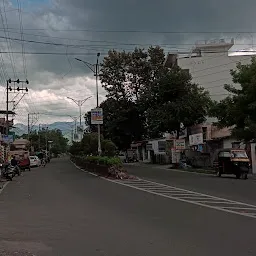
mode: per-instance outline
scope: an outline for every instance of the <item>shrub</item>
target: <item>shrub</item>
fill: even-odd
[[[102,165],[109,166],[120,166],[122,165],[122,161],[117,157],[98,156],[72,156],[71,159],[72,160],[76,162],[82,162]]]

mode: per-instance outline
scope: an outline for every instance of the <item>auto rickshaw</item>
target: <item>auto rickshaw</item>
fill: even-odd
[[[215,166],[217,176],[221,177],[222,174],[233,174],[235,175],[237,179],[244,178],[242,179],[247,179],[248,174],[250,167],[250,161],[247,155],[245,150],[241,149],[222,149],[217,152],[216,157],[214,163],[214,168]]]

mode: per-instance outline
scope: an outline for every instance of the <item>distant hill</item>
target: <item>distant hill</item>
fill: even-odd
[[[48,129],[52,130],[57,129],[61,130],[64,136],[70,140],[71,138],[71,133],[72,127],[74,124],[74,122],[56,122],[54,123],[45,125],[41,125],[41,127],[48,127]],[[14,131],[16,135],[20,136],[24,134],[27,134],[28,130],[28,126],[21,123],[16,123],[18,124],[15,124],[13,129],[11,130]],[[39,129],[39,125],[34,125],[31,129],[33,130],[37,130]]]

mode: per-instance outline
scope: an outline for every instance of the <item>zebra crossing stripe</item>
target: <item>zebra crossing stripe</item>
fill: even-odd
[[[143,179],[131,180],[117,180],[102,178],[103,179],[113,183],[117,184],[138,190],[144,192],[171,199],[204,207],[221,211],[228,213],[235,214],[256,219],[256,205],[247,204],[247,203],[240,202],[218,197],[200,193],[195,191],[188,190],[155,182]]]

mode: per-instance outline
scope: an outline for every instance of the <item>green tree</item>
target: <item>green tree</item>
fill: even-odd
[[[253,57],[250,64],[246,65],[238,64],[236,70],[231,70],[231,75],[232,75],[234,84],[240,85],[238,90],[238,86],[226,85],[224,87],[230,95],[224,99],[219,102],[215,102],[215,104],[211,111],[211,115],[217,117],[218,121],[217,125],[220,127],[232,127],[232,135],[237,138],[248,142],[256,139],[256,83],[255,85],[256,77],[256,58]]]
[[[159,47],[151,47],[147,50],[137,48],[132,52],[118,52],[114,50],[109,52],[108,56],[105,57],[101,68],[101,82],[107,93],[107,100],[100,105],[103,109],[104,117],[103,133],[105,137],[110,139],[117,145],[119,149],[128,149],[133,140],[140,140],[146,137],[145,124],[145,102],[140,99],[145,99],[144,95],[149,89],[150,84],[160,77],[162,73],[165,69],[163,65],[165,58],[163,49]]]
[[[66,152],[68,147],[68,139],[64,137],[61,131],[57,129],[53,130],[49,130],[33,131],[30,134],[29,139],[31,143],[31,146],[33,146],[35,151],[39,151],[42,149],[46,149],[46,142],[47,144],[47,148],[49,149],[48,141],[52,141],[51,146],[51,152],[54,154],[58,154]],[[25,133],[22,137],[26,139],[29,137]]]
[[[96,156],[98,153],[98,134],[96,133],[88,133],[90,134],[85,134],[81,142],[73,142],[73,143],[70,148],[69,152],[74,155],[92,155]],[[101,138],[102,156],[114,156],[116,152],[116,146],[112,141],[108,140],[105,140],[102,135]]]
[[[179,132],[182,125],[187,127],[204,122],[208,112],[209,108],[211,105],[211,100],[208,92],[201,88],[196,84],[192,82],[192,76],[186,71],[177,67],[167,71],[157,80],[152,83],[148,91],[144,95],[144,100],[146,108],[146,112],[149,135],[153,137],[158,137],[161,133],[175,131],[179,137]]]
[[[141,114],[136,103],[126,99],[120,99],[118,100],[111,98],[106,99],[101,105],[103,109],[104,117],[104,122],[102,131],[105,138],[112,140],[119,149],[123,150],[129,148],[132,141],[141,139],[144,132],[144,118]]]

